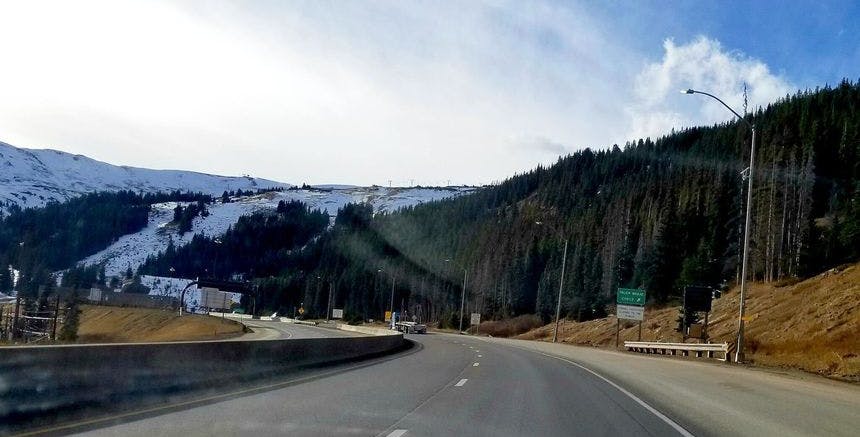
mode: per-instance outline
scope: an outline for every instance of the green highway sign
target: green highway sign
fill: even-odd
[[[645,306],[646,294],[645,290],[641,289],[635,289],[619,288],[617,292],[617,303],[623,305],[632,305]]]

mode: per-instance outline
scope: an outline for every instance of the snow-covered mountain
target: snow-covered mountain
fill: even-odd
[[[12,203],[23,208],[41,206],[51,200],[62,201],[88,192],[130,190],[137,192],[148,192],[178,190],[220,195],[224,191],[241,190],[253,190],[272,187],[289,187],[289,184],[251,177],[232,177],[177,170],[158,170],[112,165],[80,155],[75,155],[60,151],[47,149],[38,150],[18,148],[0,141],[0,212],[5,212]]]
[[[0,141],[0,212],[5,212],[13,204],[24,208],[41,206],[51,200],[62,201],[88,192],[130,190],[137,192],[171,191],[176,190],[199,192],[220,196],[224,191],[253,190],[260,188],[282,187],[291,189],[235,198],[230,204],[217,201],[208,207],[209,216],[194,218],[192,232],[180,234],[165,225],[172,220],[175,203],[171,202],[153,205],[147,227],[136,233],[123,236],[105,249],[82,260],[85,265],[104,264],[108,275],[120,275],[128,266],[135,270],[148,256],[164,250],[171,238],[177,246],[188,243],[196,232],[213,237],[222,234],[242,216],[259,210],[276,208],[279,201],[300,200],[312,208],[326,211],[333,219],[339,209],[348,203],[369,202],[376,212],[388,212],[422,203],[461,195],[473,191],[473,187],[412,188],[396,187],[363,187],[344,185],[321,185],[306,189],[299,189],[289,184],[251,177],[231,177],[176,170],[155,170],[107,164],[87,157],[54,150],[35,150],[18,148]]]
[[[475,189],[471,187],[421,188],[381,187],[352,187],[321,189],[316,187],[309,189],[294,189],[235,198],[229,203],[216,202],[208,207],[209,215],[205,217],[198,216],[193,221],[192,232],[180,234],[166,225],[173,219],[174,201],[153,205],[147,226],[139,232],[123,236],[107,248],[82,260],[84,265],[105,264],[107,276],[119,276],[129,267],[135,270],[150,255],[154,255],[166,249],[171,239],[177,247],[186,244],[197,234],[217,236],[222,234],[242,216],[257,211],[276,208],[279,201],[300,200],[311,208],[325,211],[333,221],[338,209],[349,203],[369,202],[376,212],[394,211],[404,207],[461,195]]]

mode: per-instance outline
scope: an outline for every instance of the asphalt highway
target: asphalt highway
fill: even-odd
[[[290,339],[323,338],[330,337],[349,337],[361,335],[353,332],[341,331],[336,329],[289,323],[278,321],[244,319],[239,320],[253,331],[244,335],[239,339],[245,340]]]
[[[201,400],[200,404],[166,405],[146,411],[141,420],[131,414],[116,418],[118,425],[90,430],[85,434],[96,436],[133,436],[178,435],[187,436],[274,435],[381,436],[385,437],[454,435],[463,436],[498,436],[689,435],[685,429],[638,397],[586,370],[563,360],[507,345],[464,336],[431,334],[408,337],[417,344],[409,351],[394,356],[318,370],[317,374],[305,374],[250,391],[233,392]]]

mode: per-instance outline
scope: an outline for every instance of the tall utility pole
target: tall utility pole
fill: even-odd
[[[55,304],[53,319],[52,328],[51,340],[56,340],[56,333],[58,320],[60,296],[58,292],[57,294]]]
[[[745,299],[749,246],[754,172],[755,157],[756,127],[735,111],[719,98],[711,94],[704,92],[690,89],[680,91],[684,94],[701,94],[715,99],[735,115],[741,121],[747,125],[751,131],[750,162],[748,169],[748,182],[744,237],[741,274],[737,345],[735,361],[739,363],[745,361],[744,346],[744,329]]]
[[[326,321],[330,320],[332,305],[333,283],[331,280],[329,285],[330,285],[329,289],[328,300],[326,316]]]
[[[464,274],[463,285],[461,291],[461,302],[459,316],[459,332],[462,333],[463,318],[465,298],[465,294],[467,281],[467,269],[463,267]],[[451,259],[444,259],[444,262],[448,263],[452,263],[452,264],[457,265],[458,264],[454,263],[453,264]]]
[[[557,303],[555,318],[555,327],[553,335],[553,343],[557,342],[559,326],[560,316],[560,310],[562,297],[562,293],[564,282],[564,278],[566,262],[566,257],[568,246],[568,242],[569,241],[565,240],[560,281]]]
[[[564,238],[565,242],[563,252],[563,256],[561,270],[561,274],[557,302],[555,318],[555,326],[553,336],[553,343],[557,342],[558,332],[560,320],[560,313],[562,294],[564,283],[564,278],[566,263],[566,256],[568,248],[568,239]],[[536,221],[535,224],[539,226],[543,225],[543,221]],[[557,231],[561,239],[563,235],[562,232]]]
[[[466,286],[467,276],[467,271],[464,267],[464,276],[463,285],[461,293],[461,301],[459,323],[459,332],[463,332],[462,327],[463,321],[463,317],[464,303]]]
[[[393,307],[394,301],[395,281],[396,280],[394,275],[392,272],[391,276],[392,280],[391,288],[390,301],[390,312],[392,316],[392,320],[394,316]]]
[[[384,271],[381,269],[377,269],[377,272],[375,276],[373,294],[373,305],[375,306],[377,299],[382,299],[378,296],[381,294],[379,289],[380,279],[380,274]],[[383,306],[382,308],[384,312],[384,303],[379,302]],[[384,314],[383,315],[382,319],[384,320]],[[374,310],[375,312],[375,307]]]

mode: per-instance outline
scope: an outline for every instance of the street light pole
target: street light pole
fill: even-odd
[[[463,285],[461,291],[461,303],[459,315],[459,332],[462,333],[463,317],[464,306],[466,286],[467,282],[467,269],[463,267],[464,274]],[[445,259],[444,262],[449,263],[451,262],[451,259]],[[455,262],[451,264],[457,265]]]
[[[565,238],[565,243],[563,253],[561,273],[557,302],[555,318],[555,326],[553,334],[553,343],[557,343],[559,325],[560,321],[560,310],[561,306],[562,294],[564,283],[564,278],[566,262],[566,256],[568,248],[568,243],[569,239]],[[539,226],[544,223],[540,221],[536,221],[535,224]]]
[[[380,274],[384,271],[381,269],[377,269],[377,272],[375,276],[373,293],[373,297],[374,301],[379,298],[379,294]],[[383,312],[382,319],[384,322],[384,302],[383,305]]]
[[[332,300],[333,286],[333,281],[330,281],[329,285],[329,290],[327,308],[326,317],[326,321],[330,321],[331,311]]]
[[[562,297],[562,293],[564,282],[564,278],[566,261],[566,257],[568,246],[568,242],[566,239],[563,254],[561,274],[558,296],[557,303],[555,318],[555,327],[553,335],[553,343],[557,342],[559,326],[560,316],[560,310]]]
[[[462,328],[463,320],[464,303],[467,279],[467,271],[464,267],[464,275],[463,286],[461,292],[461,301],[459,323],[459,332],[463,332]]]
[[[737,346],[735,358],[736,362],[740,363],[745,360],[744,347],[744,332],[745,298],[749,247],[753,186],[756,138],[756,129],[755,125],[746,120],[719,98],[711,94],[704,92],[690,89],[680,91],[684,94],[701,94],[715,99],[735,115],[738,119],[746,124],[750,128],[751,132],[750,162],[748,169],[748,184],[747,197],[742,263],[738,326]]]
[[[394,301],[395,282],[396,280],[393,271],[391,275],[392,281],[391,288],[389,313],[390,311],[393,320],[394,317],[393,307]]]

